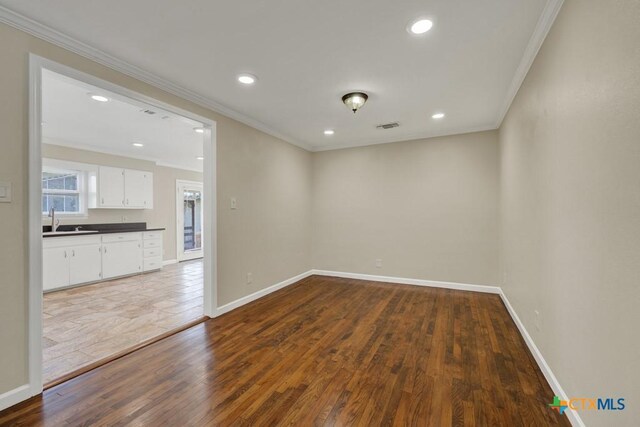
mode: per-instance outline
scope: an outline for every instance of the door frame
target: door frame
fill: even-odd
[[[29,53],[29,133],[28,156],[28,297],[28,304],[28,368],[29,394],[34,397],[43,391],[42,372],[42,312],[43,306],[42,241],[41,185],[42,163],[41,152],[42,94],[41,87],[43,70],[48,70],[112,92],[188,118],[203,124],[203,152],[205,160],[203,174],[204,191],[203,196],[203,219],[208,235],[203,243],[204,273],[203,288],[204,316],[215,317],[219,314],[217,308],[217,258],[216,181],[216,121],[161,101],[40,56]]]
[[[202,193],[202,203],[204,208],[204,187],[202,182],[176,179],[176,257],[178,262],[200,258],[204,257],[204,237],[206,230],[204,227],[204,215],[202,215],[202,222],[201,226],[203,233],[203,248],[197,255],[185,256],[184,251],[184,236],[183,238],[184,228],[180,226],[179,218],[181,218],[183,211],[182,196],[180,193],[182,188],[198,188]]]

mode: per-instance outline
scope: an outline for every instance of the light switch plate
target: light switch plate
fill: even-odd
[[[3,202],[7,203],[12,201],[12,184],[9,182],[0,182],[0,203]]]

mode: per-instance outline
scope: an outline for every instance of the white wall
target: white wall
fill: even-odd
[[[637,426],[640,418],[640,334],[640,187],[640,1],[566,0],[558,17],[500,129],[503,269],[507,278],[503,286],[507,296],[563,387],[570,397],[626,397],[627,409],[617,412],[583,411],[579,414],[589,426]],[[540,311],[540,330],[536,330],[534,310]]]
[[[313,158],[313,266],[317,269],[473,284],[497,285],[498,281],[498,227],[499,160],[497,131],[476,133],[314,153]],[[376,259],[382,259],[382,268],[375,266]]]

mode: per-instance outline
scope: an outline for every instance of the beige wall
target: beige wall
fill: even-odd
[[[0,160],[0,180],[13,182],[13,203],[0,204],[0,333],[0,394],[27,383],[27,292],[28,274],[27,247],[28,103],[28,53],[34,53],[162,101],[217,121],[218,237],[218,290],[219,304],[223,304],[310,269],[310,225],[311,154],[285,142],[95,63],[0,23],[0,57],[3,61],[0,76],[0,142],[2,149]],[[238,197],[239,209],[231,211],[227,203],[231,196]],[[253,284],[246,285],[246,274],[253,272]]]
[[[163,235],[163,260],[173,260],[177,259],[176,248],[176,179],[202,182],[203,174],[195,171],[184,170],[156,165],[155,162],[54,145],[48,144],[42,144],[42,157],[47,158],[77,162],[96,165],[118,167],[148,171],[154,173],[154,209],[88,209],[88,218],[84,219],[59,217],[62,224],[87,224],[133,222],[146,222],[149,228],[165,228]],[[44,224],[50,225],[50,220],[45,219]]]
[[[318,269],[453,282],[494,285],[498,284],[498,165],[499,161],[497,131],[485,132],[316,153],[313,157],[313,266]],[[376,268],[375,259],[382,259],[382,268]]]
[[[587,411],[579,413],[588,426],[637,425],[640,414],[640,343],[638,329],[640,320],[640,162],[640,1],[566,0],[558,17],[500,129],[502,201],[502,254],[506,294],[561,384],[571,397],[626,397],[627,409],[618,413]],[[534,310],[541,312],[541,329],[535,329]]]

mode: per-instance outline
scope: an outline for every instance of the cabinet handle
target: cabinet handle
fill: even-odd
[[[103,199],[102,197],[101,202],[104,206],[104,198]]]
[[[104,247],[104,253],[107,253],[107,247]]]
[[[67,258],[67,252],[65,249],[64,253],[64,257]]]
[[[75,257],[75,250],[72,250],[72,257]]]

